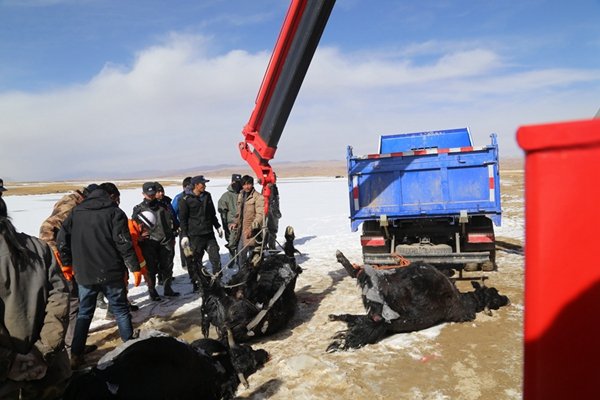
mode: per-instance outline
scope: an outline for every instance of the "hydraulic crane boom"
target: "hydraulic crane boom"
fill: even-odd
[[[255,107],[248,122],[242,130],[244,141],[239,144],[240,153],[256,174],[263,189],[265,200],[265,216],[268,210],[270,191],[269,183],[275,183],[276,178],[269,162],[274,156],[281,135],[326,24],[336,0],[292,0],[274,49],[256,100]]]

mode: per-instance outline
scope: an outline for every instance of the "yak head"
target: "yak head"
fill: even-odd
[[[485,310],[487,311],[491,310],[496,310],[511,303],[507,296],[501,295],[496,288],[483,286],[477,281],[472,281],[471,283],[475,291],[471,293],[475,301],[476,307],[476,313]]]

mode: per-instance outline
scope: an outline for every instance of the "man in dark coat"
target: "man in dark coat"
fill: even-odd
[[[177,223],[178,228],[180,224],[179,219],[179,205],[181,200],[185,194],[191,193],[191,181],[192,177],[185,177],[182,182],[182,191],[175,195],[171,203]],[[187,269],[186,258],[184,254],[183,250],[181,246],[181,235],[179,242],[180,258],[182,269]],[[190,272],[188,269],[188,273],[190,276],[190,280],[192,277]]]
[[[179,204],[179,214],[181,233],[181,238],[182,248],[191,247],[193,262],[188,263],[188,269],[193,267],[196,278],[195,283],[198,284],[202,266],[202,261],[205,251],[208,253],[213,273],[219,272],[221,267],[219,251],[219,247],[215,237],[213,228],[217,230],[219,237],[223,237],[223,231],[216,215],[216,211],[210,193],[205,190],[207,180],[201,175],[192,178],[191,182],[192,190],[190,194],[185,194]]]
[[[95,311],[97,294],[101,292],[106,296],[116,320],[121,338],[124,342],[133,337],[133,330],[124,277],[128,269],[133,272],[139,271],[140,267],[132,243],[126,214],[119,208],[119,191],[113,183],[103,183],[100,188],[95,190],[80,204],[76,206],[65,220],[57,238],[57,244],[63,264],[72,265],[78,285],[80,303],[71,350],[71,364],[73,368],[78,368],[84,363],[83,354],[90,325]]]
[[[79,305],[78,285],[73,273],[72,266],[68,265],[64,265],[60,259],[56,242],[57,236],[64,221],[71,212],[74,207],[82,202],[89,193],[98,188],[98,185],[92,183],[86,187],[63,196],[54,206],[51,215],[42,223],[39,233],[39,238],[47,243],[56,257],[67,283],[70,293],[70,300],[69,323],[65,338],[66,349],[70,349],[73,337]],[[95,350],[98,346],[92,345],[86,346],[85,354]],[[103,295],[97,298],[103,302]]]
[[[164,295],[169,297],[178,296],[180,294],[172,289],[173,259],[174,244],[173,215],[166,205],[160,202],[156,197],[157,191],[156,182],[147,182],[143,184],[143,192],[144,200],[133,208],[132,219],[136,219],[141,212],[145,211],[149,211],[153,212],[156,218],[156,223],[150,231],[150,236],[139,244],[141,248],[145,259],[147,263],[148,275],[148,291],[149,295],[152,300],[161,300],[155,288],[157,275],[159,273],[164,281]]]

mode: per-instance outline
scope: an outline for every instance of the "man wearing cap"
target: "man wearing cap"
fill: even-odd
[[[180,224],[179,215],[179,205],[182,198],[186,194],[191,193],[191,181],[192,177],[185,177],[182,182],[182,191],[175,196],[171,204],[177,221],[179,227]],[[187,259],[184,254],[181,244],[181,237],[180,235],[179,243],[180,257],[181,265],[183,269],[187,269]],[[193,283],[192,275],[190,270],[188,270],[188,274]]]
[[[179,213],[181,233],[181,238],[182,248],[191,247],[192,253],[192,262],[188,263],[188,269],[194,269],[195,283],[198,285],[200,281],[202,262],[205,250],[208,254],[213,273],[219,272],[221,267],[219,249],[214,233],[214,229],[216,229],[220,237],[223,237],[223,231],[216,215],[216,211],[210,193],[206,191],[206,183],[210,181],[206,179],[202,174],[191,179],[192,190],[190,194],[185,194],[179,204]]]
[[[126,215],[119,207],[119,191],[113,183],[106,182],[87,196],[85,200],[74,208],[64,222],[57,236],[56,242],[63,264],[72,265],[74,274],[77,278],[80,304],[75,326],[71,352],[71,364],[74,369],[79,368],[84,362],[83,356],[90,325],[95,311],[98,293],[102,292],[107,298],[115,317],[121,338],[124,342],[133,338],[133,328],[124,277],[128,269],[132,272],[140,271],[140,266],[133,248]]]
[[[52,213],[42,224],[39,231],[39,238],[48,244],[57,259],[59,265],[67,282],[70,294],[70,300],[69,323],[65,337],[65,346],[70,350],[74,332],[76,319],[79,307],[78,286],[75,278],[73,274],[72,266],[68,265],[63,265],[60,259],[56,242],[57,236],[65,220],[71,212],[74,207],[82,202],[88,195],[99,187],[97,184],[92,183],[80,190],[76,190],[72,193],[67,194],[55,203]],[[85,348],[84,352],[88,353],[98,347],[94,345],[90,345]]]
[[[159,182],[155,182],[157,192],[156,193],[156,198],[160,205],[167,209],[171,216],[172,225],[173,239],[169,241],[170,253],[170,260],[169,264],[174,265],[175,249],[175,239],[177,235],[179,228],[179,221],[172,205],[172,199],[168,196],[165,193],[164,187]],[[164,281],[164,277],[159,269],[158,276],[158,283],[163,285]]]
[[[161,300],[156,290],[156,278],[159,273],[164,280],[164,296],[172,297],[179,296],[179,292],[172,290],[173,270],[173,258],[172,254],[174,249],[172,245],[174,240],[173,217],[170,211],[156,199],[157,189],[156,182],[146,182],[142,186],[144,199],[141,203],[135,206],[133,210],[132,219],[138,219],[138,215],[144,211],[150,211],[154,213],[156,217],[156,223],[150,231],[149,237],[140,244],[145,259],[147,264],[148,274],[148,280],[147,285],[150,298],[155,301]]]
[[[254,180],[250,175],[246,175],[241,178],[242,189],[238,196],[236,217],[230,227],[236,230],[236,239],[234,239],[239,249],[239,265],[243,269],[250,254],[251,255],[256,245],[256,237],[262,228],[264,216],[264,197],[254,189]]]
[[[0,178],[0,197],[2,197],[3,192],[7,190],[4,186],[3,180],[4,179]]]
[[[231,237],[229,228],[229,225],[233,223],[237,210],[237,201],[238,195],[241,189],[241,174],[233,174],[231,177],[231,182],[226,191],[220,198],[218,202],[218,210],[221,217],[222,226],[224,230],[225,238],[227,242],[227,246],[232,257],[235,255],[235,246],[230,243]]]

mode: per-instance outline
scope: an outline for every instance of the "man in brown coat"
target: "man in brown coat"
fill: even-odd
[[[239,264],[242,269],[248,258],[252,253],[257,243],[256,238],[260,231],[263,225],[264,215],[264,197],[254,189],[254,180],[250,175],[246,175],[241,178],[242,189],[238,196],[237,205],[237,212],[234,221],[230,226],[232,233],[235,229],[235,234],[237,238],[239,257]]]

